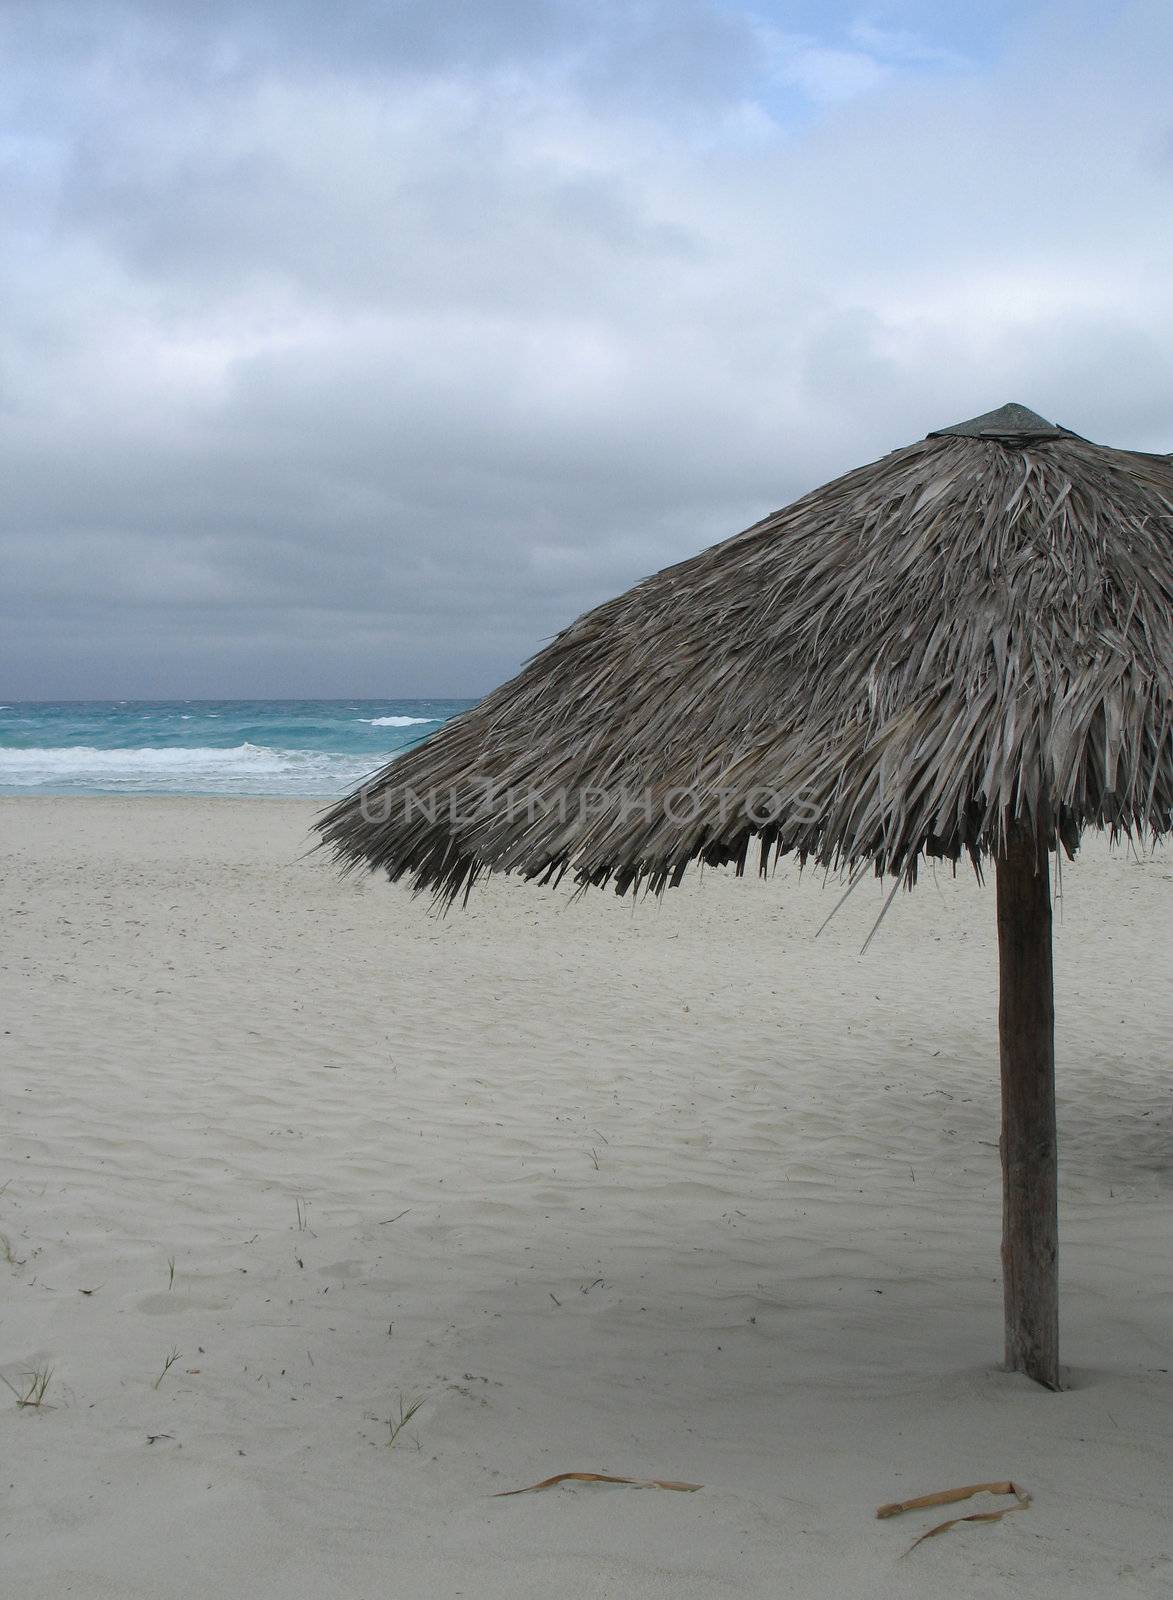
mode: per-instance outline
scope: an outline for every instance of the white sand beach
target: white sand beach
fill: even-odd
[[[868,881],[815,939],[839,891],[785,866],[769,882],[698,873],[657,905],[493,881],[445,918],[377,879],[341,881],[323,856],[306,858],[311,802],[37,798],[0,801],[0,1372],[19,1394],[50,1373],[39,1409],[0,1388],[0,1588],[21,1600],[309,1600],[387,1597],[799,1597],[1150,1597],[1173,1591],[1173,1084],[1170,1074],[1173,851],[1141,857],[1093,838],[1064,873],[1056,930],[1063,1355],[1071,1386],[1056,1396],[1003,1372],[993,887],[941,869],[901,896],[862,957],[884,891]],[[1030,1508],[908,1547],[947,1511],[876,1520],[880,1503],[1002,1478],[1030,1491]],[[579,1483],[506,1500],[492,1496],[566,1470],[687,1480],[699,1493]]]

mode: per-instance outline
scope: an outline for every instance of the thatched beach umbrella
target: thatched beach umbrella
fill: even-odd
[[[487,870],[653,892],[678,883],[692,860],[743,868],[753,847],[763,870],[781,853],[847,873],[869,869],[912,886],[923,856],[995,864],[999,951],[1006,1362],[1046,1385],[1058,1387],[1056,1162],[1049,852],[1074,851],[1085,828],[1161,836],[1173,827],[1173,458],[1097,446],[1015,404],[928,437],[836,480],[724,542],[652,577],[574,622],[509,682],[335,806],[318,826],[338,858],[455,898]]]

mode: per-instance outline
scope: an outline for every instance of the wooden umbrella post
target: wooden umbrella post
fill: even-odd
[[[1002,1096],[1003,1246],[1006,1364],[1050,1389],[1058,1389],[1057,1160],[1054,1078],[1054,1014],[1051,911],[1047,846],[1033,832],[1016,823],[1008,834],[1005,853],[996,863],[1000,995],[999,1032]]]

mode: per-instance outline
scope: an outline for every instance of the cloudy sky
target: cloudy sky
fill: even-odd
[[[734,531],[841,470],[1012,398],[1104,442],[1173,451],[1173,8],[1164,0],[1131,3],[779,0],[52,0],[3,0],[0,20],[0,698],[477,694],[507,675],[562,623],[640,576]]]

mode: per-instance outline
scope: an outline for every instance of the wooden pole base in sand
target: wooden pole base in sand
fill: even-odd
[[[999,1030],[1002,1100],[1003,1240],[1006,1364],[1050,1389],[1059,1389],[1057,1242],[1057,1154],[1054,1081],[1054,1007],[1048,851],[1033,832],[1015,824],[1008,836],[1005,855],[996,861],[1000,993]]]

